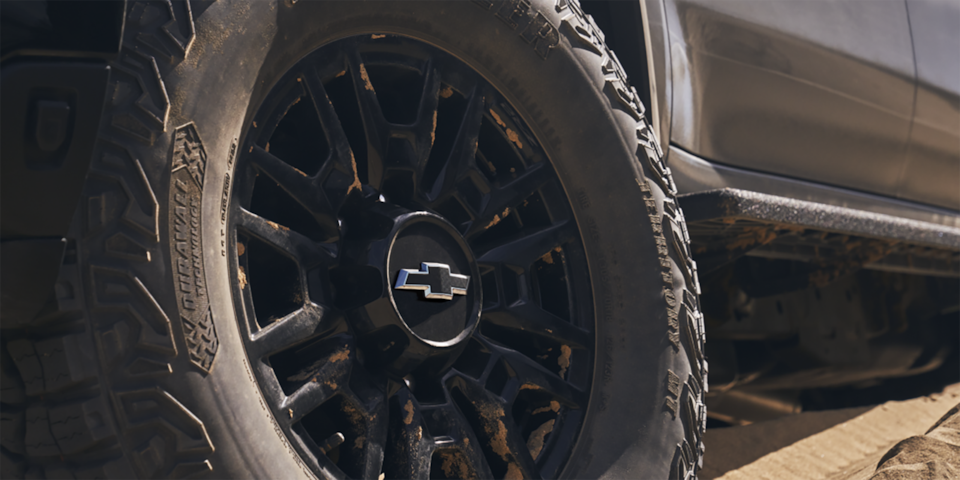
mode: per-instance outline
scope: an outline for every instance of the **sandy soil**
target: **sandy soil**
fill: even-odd
[[[960,401],[960,383],[946,388],[942,393],[901,402],[889,402],[879,406],[821,412],[811,412],[753,425],[708,430],[704,439],[707,448],[700,479],[745,480],[763,479],[778,480],[911,480],[960,479],[960,413],[955,409]]]

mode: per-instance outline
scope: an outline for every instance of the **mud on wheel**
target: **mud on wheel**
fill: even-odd
[[[696,269],[670,175],[638,99],[600,32],[574,1],[367,2],[138,3],[127,4],[123,50],[111,68],[110,92],[91,169],[58,285],[58,300],[37,318],[14,326],[4,319],[3,356],[4,476],[31,476],[331,478],[692,478],[702,453],[706,375]]]

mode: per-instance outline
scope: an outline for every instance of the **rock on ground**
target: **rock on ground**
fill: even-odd
[[[941,393],[900,402],[890,402],[871,408],[807,413],[754,425],[708,430],[705,437],[706,453],[700,479],[745,480],[763,479],[778,480],[911,480],[960,479],[960,416],[954,411],[960,401],[960,384],[949,386]]]

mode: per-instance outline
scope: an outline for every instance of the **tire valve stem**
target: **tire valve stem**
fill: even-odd
[[[324,454],[336,448],[346,440],[344,436],[341,432],[337,432],[324,440],[319,447],[320,451]]]

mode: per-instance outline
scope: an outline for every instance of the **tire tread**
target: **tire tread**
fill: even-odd
[[[159,205],[149,178],[136,154],[137,148],[152,147],[166,136],[170,102],[164,79],[188,54],[196,33],[189,1],[167,0],[159,2],[127,2],[125,13],[127,27],[119,56],[111,65],[107,99],[89,176],[68,239],[68,250],[55,287],[55,300],[35,319],[18,319],[17,328],[6,329],[1,369],[4,435],[0,436],[0,475],[4,478],[181,478],[213,470],[206,457],[215,450],[201,420],[162,386],[178,356],[172,324],[148,286],[137,271],[154,271],[162,282],[165,268],[155,260],[162,256],[159,225]],[[129,406],[130,397],[153,404],[145,413]]]
[[[603,92],[608,96],[611,106],[627,113],[635,120],[637,167],[644,174],[636,180],[644,196],[661,259],[664,297],[668,311],[668,338],[679,356],[681,347],[692,371],[685,379],[669,369],[665,380],[668,394],[664,404],[682,424],[684,433],[683,441],[677,445],[670,471],[670,479],[695,479],[702,462],[704,447],[702,438],[706,425],[706,412],[704,397],[707,387],[707,363],[703,353],[704,327],[698,299],[700,291],[696,262],[692,259],[689,236],[683,214],[676,200],[677,190],[670,170],[664,162],[662,149],[654,132],[644,116],[645,110],[635,88],[630,85],[625,72],[614,52],[607,47],[603,33],[589,14],[585,13],[577,0],[557,0],[556,9],[562,16],[561,34],[599,57],[603,79]],[[680,298],[674,292],[677,283],[672,275],[674,263],[682,273],[683,286]],[[664,199],[658,203],[652,189],[651,182],[662,191]]]

